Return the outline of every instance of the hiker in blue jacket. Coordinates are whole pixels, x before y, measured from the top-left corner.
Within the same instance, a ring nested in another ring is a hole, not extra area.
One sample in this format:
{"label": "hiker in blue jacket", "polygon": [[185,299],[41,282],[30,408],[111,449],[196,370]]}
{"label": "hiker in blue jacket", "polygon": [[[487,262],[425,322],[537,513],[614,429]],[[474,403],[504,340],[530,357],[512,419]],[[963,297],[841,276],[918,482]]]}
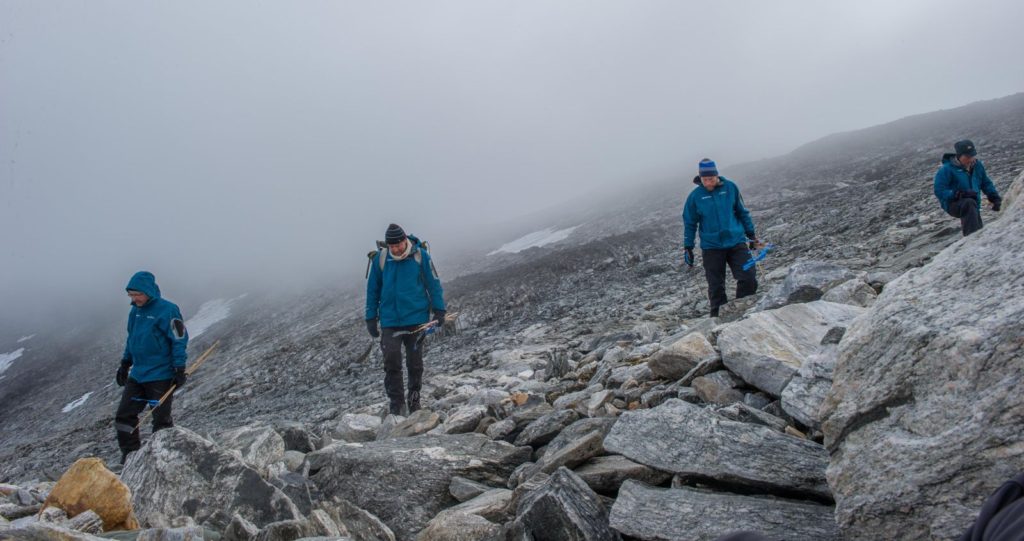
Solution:
{"label": "hiker in blue jacket", "polygon": [[[365,318],[368,332],[375,338],[379,337],[384,358],[385,388],[390,404],[390,414],[401,415],[407,403],[409,414],[421,408],[420,397],[423,368],[423,325],[433,321],[437,325],[443,325],[445,320],[445,304],[441,285],[429,253],[415,236],[407,236],[398,224],[390,224],[385,233],[386,249],[379,250],[370,263],[366,297]],[[403,391],[402,350],[404,345],[408,375],[408,395]]]}
{"label": "hiker in blue jacket", "polygon": [[1001,210],[1001,198],[994,184],[987,174],[982,162],[976,158],[977,152],[974,143],[969,140],[963,140],[955,143],[954,147],[955,153],[943,154],[942,163],[934,178],[934,192],[942,207],[948,214],[961,220],[963,237],[969,235],[983,228],[981,216],[981,205],[980,194],[984,193],[994,211]]}
{"label": "hiker in blue jacket", "polygon": [[[177,305],[161,297],[159,288],[152,273],[141,270],[133,275],[126,288],[132,305],[127,324],[128,335],[125,348],[115,380],[118,385],[125,387],[114,419],[123,464],[128,453],[138,450],[141,445],[137,424],[139,414],[146,408],[148,400],[159,400],[172,384],[179,388],[185,385],[188,335],[181,313]],[[153,432],[173,426],[171,415],[173,394],[153,411]]]}
{"label": "hiker in blue jacket", "polygon": [[697,185],[687,198],[682,215],[684,226],[684,261],[691,267],[694,262],[695,239],[699,230],[703,262],[707,282],[711,317],[718,317],[720,306],[728,302],[725,286],[725,272],[727,263],[737,283],[736,295],[738,299],[757,292],[756,266],[744,271],[743,267],[752,257],[746,243],[757,244],[754,225],[736,184],[719,174],[715,162],[706,158],[699,163],[699,175],[693,179]]}

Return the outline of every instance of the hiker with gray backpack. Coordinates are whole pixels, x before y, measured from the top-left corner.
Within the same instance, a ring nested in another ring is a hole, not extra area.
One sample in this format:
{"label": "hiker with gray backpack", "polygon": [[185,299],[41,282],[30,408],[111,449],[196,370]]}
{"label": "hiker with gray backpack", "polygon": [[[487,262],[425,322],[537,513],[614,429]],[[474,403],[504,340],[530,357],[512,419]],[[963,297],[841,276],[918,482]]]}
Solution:
{"label": "hiker with gray backpack", "polygon": [[[374,338],[380,338],[385,374],[384,385],[390,404],[390,414],[401,415],[407,404],[409,414],[421,408],[420,396],[423,368],[423,340],[430,329],[444,324],[446,312],[442,287],[429,253],[429,245],[413,236],[408,236],[398,224],[390,224],[386,231],[384,242],[378,241],[378,251],[369,253],[365,318],[368,332]],[[405,393],[402,370],[402,351],[404,347],[408,377],[408,394]]]}

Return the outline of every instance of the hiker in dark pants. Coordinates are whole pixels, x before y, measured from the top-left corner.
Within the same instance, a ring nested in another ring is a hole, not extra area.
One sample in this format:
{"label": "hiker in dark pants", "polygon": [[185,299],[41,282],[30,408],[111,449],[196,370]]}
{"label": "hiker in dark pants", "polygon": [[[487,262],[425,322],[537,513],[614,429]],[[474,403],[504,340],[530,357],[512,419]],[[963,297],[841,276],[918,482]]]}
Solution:
{"label": "hiker in dark pants", "polygon": [[976,158],[977,152],[974,144],[969,140],[962,140],[954,144],[955,153],[943,154],[942,164],[936,174],[934,181],[934,192],[942,207],[948,214],[961,220],[963,237],[982,229],[980,193],[984,193],[994,211],[1001,210],[1001,198],[994,184],[987,174],[982,162]]}
{"label": "hiker in dark pants", "polygon": [[[384,360],[385,377],[384,382],[391,414],[401,415],[407,403],[409,414],[421,408],[420,393],[422,382],[424,325],[433,320],[438,325],[443,325],[445,318],[445,306],[441,284],[427,249],[416,237],[406,235],[403,228],[391,223],[385,234],[386,249],[380,249],[370,262],[366,299],[365,318],[368,331],[372,337],[380,339]],[[402,369],[402,349],[406,352],[406,366],[408,374],[408,395],[405,394]]]}
{"label": "hiker in dark pants", "polygon": [[[120,367],[116,374],[116,383],[124,388],[115,419],[118,443],[122,453],[121,461],[123,465],[128,453],[140,449],[141,443],[138,428],[139,416],[151,401],[159,400],[172,384],[180,388],[185,384],[188,335],[178,306],[160,296],[160,291],[152,273],[141,271],[133,275],[126,288],[133,305],[127,323],[128,336]],[[171,414],[173,395],[153,411],[153,432],[173,426]]]}
{"label": "hiker in dark pants", "polygon": [[684,226],[684,262],[692,267],[694,260],[693,247],[699,229],[704,269],[707,281],[711,317],[718,317],[720,307],[728,301],[725,286],[725,271],[728,266],[737,282],[736,297],[741,298],[757,292],[756,266],[744,271],[743,266],[752,258],[746,243],[757,244],[754,225],[736,184],[719,175],[715,162],[705,158],[699,163],[699,175],[693,179],[696,186],[687,198],[682,215]]}

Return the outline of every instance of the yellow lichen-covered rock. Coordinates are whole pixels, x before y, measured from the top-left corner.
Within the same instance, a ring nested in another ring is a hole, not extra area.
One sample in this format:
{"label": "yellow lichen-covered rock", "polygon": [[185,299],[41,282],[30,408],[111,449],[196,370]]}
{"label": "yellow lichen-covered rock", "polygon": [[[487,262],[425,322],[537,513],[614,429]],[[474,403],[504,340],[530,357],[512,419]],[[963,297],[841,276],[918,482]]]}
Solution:
{"label": "yellow lichen-covered rock", "polygon": [[64,510],[70,518],[90,509],[102,518],[104,531],[138,529],[139,526],[134,514],[131,502],[131,490],[113,473],[107,469],[103,461],[97,458],[84,458],[75,462],[62,476],[52,490],[43,507],[56,507]]}

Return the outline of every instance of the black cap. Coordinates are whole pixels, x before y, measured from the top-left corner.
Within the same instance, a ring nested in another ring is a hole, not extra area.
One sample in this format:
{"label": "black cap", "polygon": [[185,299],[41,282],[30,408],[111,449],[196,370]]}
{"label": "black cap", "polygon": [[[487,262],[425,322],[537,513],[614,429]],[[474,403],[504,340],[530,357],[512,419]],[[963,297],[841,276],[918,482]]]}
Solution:
{"label": "black cap", "polygon": [[386,231],[385,238],[385,242],[390,245],[398,244],[407,238],[405,232],[399,225],[393,223],[389,225]]}
{"label": "black cap", "polygon": [[966,140],[959,141],[955,143],[954,148],[955,152],[957,156],[966,155],[973,157],[977,155],[977,151],[973,142],[965,139]]}

